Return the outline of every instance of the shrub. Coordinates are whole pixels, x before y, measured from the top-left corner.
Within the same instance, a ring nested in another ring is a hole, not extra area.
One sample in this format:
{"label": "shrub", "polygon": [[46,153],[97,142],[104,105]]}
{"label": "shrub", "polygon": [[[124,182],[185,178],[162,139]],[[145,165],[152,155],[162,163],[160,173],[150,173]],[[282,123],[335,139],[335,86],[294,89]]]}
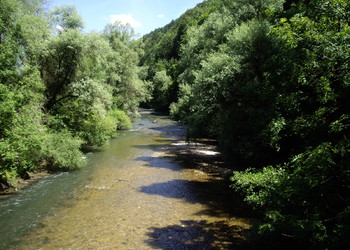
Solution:
{"label": "shrub", "polygon": [[116,120],[117,124],[117,129],[120,130],[124,130],[131,129],[132,126],[130,118],[127,115],[124,111],[116,109],[113,110],[109,112],[109,114],[112,117]]}
{"label": "shrub", "polygon": [[40,157],[43,165],[52,170],[71,170],[78,169],[84,166],[83,153],[79,150],[83,142],[81,139],[73,137],[68,131],[63,131],[61,132],[55,132],[51,133],[46,136],[42,146],[41,153]]}

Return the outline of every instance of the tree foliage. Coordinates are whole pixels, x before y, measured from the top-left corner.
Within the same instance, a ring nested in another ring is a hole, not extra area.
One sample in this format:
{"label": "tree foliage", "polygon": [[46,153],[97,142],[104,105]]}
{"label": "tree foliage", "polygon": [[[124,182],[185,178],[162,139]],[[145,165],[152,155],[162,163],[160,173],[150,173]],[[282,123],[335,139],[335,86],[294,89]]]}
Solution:
{"label": "tree foliage", "polygon": [[149,83],[138,77],[143,69],[138,66],[139,55],[143,53],[139,42],[132,40],[133,29],[117,24],[108,26],[109,32],[101,33],[84,33],[82,20],[74,6],[57,7],[50,13],[45,12],[44,1],[40,0],[0,0],[0,170],[0,180],[1,188],[9,185],[10,181],[19,176],[26,179],[28,172],[43,168],[54,170],[70,170],[82,167],[84,163],[81,150],[84,145],[101,145],[114,135],[117,129],[129,129],[131,125],[130,119],[126,114],[135,112],[139,103],[149,97]]}
{"label": "tree foliage", "polygon": [[189,124],[188,138],[205,136],[216,138],[235,171],[232,177],[232,187],[244,195],[247,202],[265,217],[258,230],[258,246],[268,248],[349,249],[350,192],[349,137],[350,112],[349,108],[350,8],[347,0],[206,0],[167,25],[137,40],[132,29],[119,23],[108,25],[102,33],[84,33],[82,20],[73,6],[58,7],[51,13],[45,13],[42,0],[0,0],[0,184],[6,185],[18,175],[25,177],[28,172],[38,168],[59,169],[75,169],[83,166],[81,147],[85,145],[100,145],[113,136],[115,129],[130,128],[130,120],[126,114],[135,112],[140,102],[160,110],[170,110],[171,116]]}
{"label": "tree foliage", "polygon": [[[350,52],[349,47],[350,21],[348,0],[305,0],[298,1],[242,0],[224,1],[206,1],[166,27],[145,37],[145,43],[152,40],[153,44],[147,48],[145,63],[151,62],[149,76],[154,82],[156,100],[167,97],[172,116],[189,124],[188,137],[217,137],[222,149],[230,159],[235,170],[232,179],[234,188],[246,196],[246,201],[266,216],[259,230],[260,240],[258,244],[266,248],[286,249],[305,248],[320,249],[349,248],[346,237],[349,233],[350,181],[348,158],[349,154],[349,65]],[[159,73],[164,71],[171,77],[178,90],[171,101],[168,93],[160,90],[168,89],[166,81],[159,87]],[[184,20],[189,21],[181,36],[178,52],[175,57],[165,50],[173,47],[176,31]],[[203,19],[189,13],[207,13]],[[156,106],[168,102],[163,99],[161,103],[153,102]]]}

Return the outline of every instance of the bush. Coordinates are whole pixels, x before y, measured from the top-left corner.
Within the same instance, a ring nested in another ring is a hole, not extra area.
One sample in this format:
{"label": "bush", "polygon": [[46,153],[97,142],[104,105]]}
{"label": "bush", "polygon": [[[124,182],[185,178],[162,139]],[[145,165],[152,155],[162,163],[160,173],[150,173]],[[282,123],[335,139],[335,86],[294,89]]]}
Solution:
{"label": "bush", "polygon": [[247,170],[243,172],[235,172],[232,178],[234,182],[233,187],[237,190],[243,191],[246,196],[246,201],[265,214],[265,219],[260,227],[259,235],[268,248],[276,248],[284,246],[321,249],[334,248],[340,245],[344,248],[350,248],[345,236],[349,230],[349,204],[350,200],[348,184],[350,180],[348,159],[350,151],[349,142],[345,140],[337,144],[323,143],[293,157],[283,165],[266,167],[261,170]]}
{"label": "bush", "polygon": [[127,129],[131,129],[131,123],[130,118],[126,115],[124,111],[119,110],[115,109],[108,112],[105,117],[101,117],[97,115],[91,115],[90,118],[81,121],[78,128],[75,128],[77,135],[83,139],[85,144],[90,145],[100,146],[107,142],[111,138],[115,135],[116,130]]}
{"label": "bush", "polygon": [[96,115],[92,115],[90,119],[82,120],[79,128],[75,129],[78,130],[78,135],[84,140],[84,144],[91,145],[100,146],[104,144],[107,140],[111,138],[116,130],[117,126],[117,122],[113,117],[109,116],[102,118]]}
{"label": "bush", "polygon": [[116,109],[113,110],[109,112],[109,116],[113,117],[116,121],[117,125],[117,129],[120,130],[124,130],[131,129],[132,126],[130,118],[127,115],[124,111]]}
{"label": "bush", "polygon": [[45,136],[45,127],[40,122],[40,113],[37,107],[25,107],[8,121],[12,126],[4,131],[4,136],[0,140],[0,178],[4,181],[16,178],[18,175],[24,178],[27,176],[27,172],[33,170],[38,167],[40,150]]}
{"label": "bush", "polygon": [[79,150],[83,142],[81,139],[73,137],[68,131],[63,131],[61,132],[55,132],[47,135],[43,143],[40,157],[42,161],[42,165],[46,166],[48,169],[55,170],[71,170],[78,169],[84,166],[83,153]]}

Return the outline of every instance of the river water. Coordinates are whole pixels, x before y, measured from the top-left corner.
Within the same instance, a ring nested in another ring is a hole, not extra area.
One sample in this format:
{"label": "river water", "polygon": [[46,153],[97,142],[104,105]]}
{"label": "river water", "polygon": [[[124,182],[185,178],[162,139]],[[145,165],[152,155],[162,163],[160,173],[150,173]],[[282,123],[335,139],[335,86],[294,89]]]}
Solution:
{"label": "river water", "polygon": [[235,217],[216,200],[220,192],[207,173],[181,166],[180,162],[169,156],[164,156],[164,150],[184,135],[185,127],[163,116],[156,116],[144,110],[141,117],[135,121],[133,129],[122,133],[106,146],[86,155],[88,166],[82,170],[58,174],[45,178],[34,184],[29,188],[6,200],[0,201],[0,249],[230,249],[240,247],[245,231],[250,228],[249,220]]}

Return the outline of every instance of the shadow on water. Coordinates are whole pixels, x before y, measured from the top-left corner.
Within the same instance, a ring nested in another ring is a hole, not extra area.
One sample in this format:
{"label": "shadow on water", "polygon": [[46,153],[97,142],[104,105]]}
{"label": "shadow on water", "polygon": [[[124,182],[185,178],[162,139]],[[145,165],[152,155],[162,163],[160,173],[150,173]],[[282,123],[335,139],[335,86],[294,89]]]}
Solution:
{"label": "shadow on water", "polygon": [[[220,153],[216,149],[216,141],[207,139],[189,143],[185,141],[186,127],[177,125],[150,128],[164,134],[166,139],[159,140],[153,145],[139,145],[133,146],[142,149],[150,149],[161,154],[149,156],[140,156],[134,160],[145,162],[145,166],[152,168],[167,169],[174,171],[188,170],[192,178],[188,180],[178,179],[142,186],[138,191],[150,195],[155,195],[173,199],[177,199],[187,203],[196,204],[201,204],[201,209],[192,215],[203,217],[198,220],[182,220],[177,224],[164,227],[155,227],[149,228],[147,244],[153,248],[168,249],[248,249],[248,243],[244,239],[250,231],[239,223],[239,218],[252,218],[252,212],[244,203],[241,196],[233,191],[230,187],[230,177],[233,170],[225,164]],[[207,221],[211,217],[218,219],[218,221]]]}
{"label": "shadow on water", "polygon": [[194,182],[186,180],[174,180],[170,181],[161,183],[156,183],[149,186],[145,186],[141,187],[140,192],[141,192],[152,195],[159,195],[164,197],[177,199],[181,199],[187,202],[193,203],[197,203],[201,202],[199,190],[197,188],[196,193],[197,191],[196,195],[193,195],[194,190],[193,185],[197,184],[201,184],[198,182]]}
{"label": "shadow on water", "polygon": [[174,122],[165,117],[150,115],[149,111],[144,111],[145,118],[140,118],[135,122],[133,130],[118,138],[112,140],[109,147],[88,149],[96,153],[86,155],[89,161],[89,166],[81,170],[47,178],[6,203],[0,204],[0,249],[7,249],[15,243],[19,245],[18,249],[46,249],[91,249],[110,248],[115,243],[114,249],[145,249],[149,248],[174,249],[241,249],[250,222],[242,204],[229,187],[228,175],[222,167],[220,154],[205,154],[215,147],[212,142],[184,143],[185,127]]}
{"label": "shadow on water", "polygon": [[[233,167],[228,163],[224,162],[220,153],[216,151],[216,143],[212,140],[205,140],[188,142],[184,140],[174,139],[163,139],[155,140],[156,144],[140,145],[134,145],[135,148],[142,149],[149,149],[155,152],[165,152],[164,156],[139,157],[134,160],[145,162],[149,167],[166,168],[170,167],[166,164],[161,164],[160,160],[164,159],[173,160],[181,163],[181,168],[178,170],[187,169],[199,169],[202,171],[212,175],[228,176],[232,174]],[[210,150],[215,150],[214,154],[209,154],[201,153]],[[179,131],[185,130],[184,128],[180,128]]]}
{"label": "shadow on water", "polygon": [[220,218],[221,217],[229,217],[234,220],[236,216],[244,218],[252,217],[252,212],[244,203],[241,196],[231,190],[226,182],[221,180],[200,181],[178,180],[173,180],[168,182],[158,183],[141,187],[139,191],[151,195],[156,195],[168,198],[179,199],[185,202],[192,203],[192,204],[197,203],[204,205],[205,208],[194,215],[202,216],[201,215]]}
{"label": "shadow on water", "polygon": [[[176,155],[165,154],[164,156],[145,156],[137,157],[134,161],[140,161],[145,163],[147,167],[157,168],[161,168],[170,169],[176,171],[181,171],[184,169],[199,169],[204,172],[211,175],[213,177],[226,177],[232,173],[232,170],[227,168],[223,168],[225,165],[225,163],[221,161],[220,157],[207,155],[203,155],[199,157],[184,152],[180,149],[181,150],[177,150]],[[161,152],[167,150],[174,152],[176,149],[176,147],[167,145],[163,146],[157,145],[149,145],[145,146],[141,145],[142,146],[135,146],[138,148],[151,149],[156,152]],[[172,167],[168,162],[181,162],[181,168],[176,168]]]}
{"label": "shadow on water", "polygon": [[[192,171],[193,180],[173,180],[166,182],[141,187],[139,191],[151,195],[157,195],[169,198],[180,199],[186,202],[203,204],[206,208],[194,215],[207,215],[216,217],[220,217],[224,214],[228,216],[251,217],[253,213],[251,209],[245,204],[241,195],[233,191],[230,187],[230,177],[232,174],[232,169],[223,161],[222,156],[217,150],[215,141],[207,139],[200,140],[196,142],[184,142],[185,127],[177,125],[168,126],[152,128],[164,132],[174,131],[170,134],[176,135],[176,138],[156,140],[155,145],[134,145],[134,147],[142,149],[150,149],[156,152],[164,152],[163,154],[152,156],[140,156],[134,160],[144,162],[147,167],[163,169],[167,169],[173,171],[182,171],[185,169]],[[202,152],[213,152],[213,154],[207,154]],[[200,179],[205,176],[208,178]]]}
{"label": "shadow on water", "polygon": [[246,243],[243,239],[247,231],[245,228],[235,225],[230,225],[224,221],[219,221],[211,223],[204,220],[197,221],[193,220],[187,220],[185,221],[180,221],[181,224],[177,225],[173,225],[161,228],[153,227],[149,229],[151,230],[147,235],[148,237],[147,244],[154,248],[161,249],[246,249]]}
{"label": "shadow on water", "polygon": [[164,158],[155,157],[151,156],[142,156],[135,159],[137,161],[145,162],[147,167],[156,168],[161,168],[170,170],[174,171],[178,171],[182,170],[182,168],[178,168],[180,167],[173,165],[175,164],[170,164],[164,160],[168,160],[164,157]]}

